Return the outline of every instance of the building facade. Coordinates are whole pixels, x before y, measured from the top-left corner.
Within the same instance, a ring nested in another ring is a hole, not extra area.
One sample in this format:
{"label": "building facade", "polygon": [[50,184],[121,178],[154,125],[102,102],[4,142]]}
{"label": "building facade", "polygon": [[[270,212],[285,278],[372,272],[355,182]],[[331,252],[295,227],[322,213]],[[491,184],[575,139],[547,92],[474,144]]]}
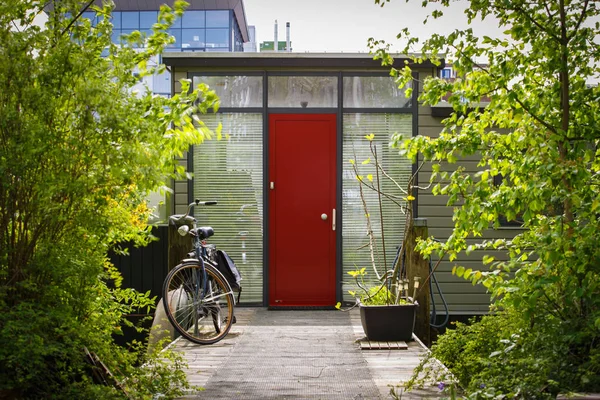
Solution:
{"label": "building facade", "polygon": [[[366,54],[323,54],[267,53],[245,54],[169,53],[163,58],[174,74],[173,93],[179,92],[178,80],[185,78],[209,84],[222,99],[219,113],[202,115],[201,119],[210,127],[223,126],[223,139],[206,142],[191,151],[183,162],[194,175],[192,182],[176,182],[173,212],[181,213],[193,198],[219,201],[219,206],[197,210],[196,216],[201,224],[213,226],[216,232],[211,241],[232,255],[244,277],[242,304],[281,307],[333,306],[337,301],[351,300],[352,279],[346,272],[370,265],[365,217],[351,159],[357,163],[370,157],[369,142],[364,136],[374,133],[374,143],[384,168],[404,187],[413,172],[414,165],[387,145],[397,135],[408,137],[419,134],[435,137],[441,132],[441,118],[434,115],[432,108],[419,105],[416,99],[422,77],[440,74],[436,66],[424,64],[417,66],[412,97],[406,98],[406,88],[398,88],[386,69]],[[443,291],[434,290],[438,305],[443,294],[452,314],[475,314],[488,312],[489,297],[484,290],[450,274],[453,263],[443,262],[436,275]],[[429,233],[442,240],[448,237],[452,228],[452,208],[445,206],[447,199],[425,192],[419,193],[414,203],[415,216],[428,219]],[[405,216],[398,207],[389,203],[384,206],[387,257],[392,261],[403,236]],[[481,268],[480,255],[471,253],[469,259],[457,260],[465,265]],[[426,165],[419,174],[419,181],[426,182],[432,169]],[[476,172],[476,160],[465,160],[463,165]],[[391,186],[384,189],[397,196],[403,196]],[[366,202],[375,202],[370,192]],[[376,220],[373,231],[381,230]],[[397,59],[398,66],[403,66],[404,59]],[[489,232],[493,236],[507,233]]]}

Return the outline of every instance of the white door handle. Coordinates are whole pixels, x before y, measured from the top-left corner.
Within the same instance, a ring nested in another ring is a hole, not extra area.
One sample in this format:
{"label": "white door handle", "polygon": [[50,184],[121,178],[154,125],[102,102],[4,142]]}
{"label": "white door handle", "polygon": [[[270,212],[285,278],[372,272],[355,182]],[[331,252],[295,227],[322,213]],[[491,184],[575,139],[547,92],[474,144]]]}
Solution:
{"label": "white door handle", "polygon": [[321,216],[321,219],[325,221],[325,219],[326,221],[328,217],[327,214],[323,213]]}

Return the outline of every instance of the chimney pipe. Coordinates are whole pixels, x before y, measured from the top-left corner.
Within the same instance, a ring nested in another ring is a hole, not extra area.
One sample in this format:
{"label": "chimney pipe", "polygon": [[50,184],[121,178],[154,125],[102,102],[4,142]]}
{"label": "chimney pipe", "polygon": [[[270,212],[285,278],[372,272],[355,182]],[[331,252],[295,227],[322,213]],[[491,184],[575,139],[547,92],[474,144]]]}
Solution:
{"label": "chimney pipe", "polygon": [[290,33],[290,22],[286,22],[286,50],[287,52],[291,52],[291,48]]}
{"label": "chimney pipe", "polygon": [[278,27],[277,20],[275,20],[274,31],[274,51],[277,52],[278,50]]}

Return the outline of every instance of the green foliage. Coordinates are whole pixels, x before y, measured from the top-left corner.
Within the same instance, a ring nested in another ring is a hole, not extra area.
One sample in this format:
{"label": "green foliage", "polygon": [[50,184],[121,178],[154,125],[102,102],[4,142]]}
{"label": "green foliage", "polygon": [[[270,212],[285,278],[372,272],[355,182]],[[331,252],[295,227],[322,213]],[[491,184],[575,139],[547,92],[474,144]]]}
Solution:
{"label": "green foliage", "polygon": [[[537,330],[525,325],[519,315],[507,312],[502,312],[497,314],[485,316],[478,321],[473,320],[468,324],[457,323],[456,328],[447,331],[432,348],[432,352],[421,364],[412,380],[406,385],[410,388],[430,380],[441,382],[456,383],[465,390],[465,397],[476,399],[495,398],[502,396],[509,398],[540,399],[555,398],[559,391],[567,392],[597,379],[597,365],[581,365],[575,355],[569,355],[570,349],[567,342],[560,340],[547,341],[541,340],[568,334],[569,328],[550,316]],[[435,367],[434,358],[443,363],[451,372]]]}
{"label": "green foliage", "polygon": [[111,44],[110,6],[92,8],[102,17],[96,28],[78,16],[88,2],[72,1],[54,2],[45,27],[32,25],[33,18],[46,3],[30,0],[17,0],[0,6],[0,234],[0,397],[33,398],[117,398],[123,396],[113,388],[94,385],[84,357],[84,347],[94,352],[129,390],[133,398],[151,398],[159,392],[167,398],[176,397],[186,385],[181,370],[181,360],[173,356],[147,359],[139,346],[125,349],[116,345],[113,339],[127,323],[124,315],[148,310],[155,302],[146,295],[120,287],[120,276],[107,262],[107,252],[118,242],[131,240],[141,245],[148,240],[146,196],[185,172],[175,161],[190,145],[200,143],[210,133],[199,121],[196,114],[219,106],[215,94],[204,86],[192,91],[188,81],[181,82],[184,93],[169,99],[132,91],[140,75],[146,75],[161,67],[150,67],[150,57],[160,53],[171,38],[165,32],[176,16],[183,12],[184,3],[176,2],[173,9],[163,6],[151,37],[144,38],[139,32],[131,34],[122,47]]}
{"label": "green foliage", "polygon": [[[355,297],[358,303],[365,305],[379,305],[402,304],[409,304],[409,298],[407,293],[408,287],[408,281],[404,280],[400,282],[401,286],[398,291],[389,289],[387,285],[391,283],[387,279],[384,283],[374,286],[368,285],[365,281],[365,277],[367,274],[366,268],[362,268],[354,271],[349,271],[348,274],[354,278],[358,291],[349,291],[350,294]],[[337,307],[339,310],[340,306]]]}
{"label": "green foliage", "polygon": [[[507,261],[500,261],[486,254],[482,262],[490,269],[472,270],[458,265],[452,270],[455,274],[487,288],[492,295],[492,309],[497,313],[470,327],[461,327],[449,335],[453,340],[441,339],[433,354],[448,361],[469,395],[485,395],[476,389],[477,380],[489,380],[498,393],[509,397],[532,398],[555,394],[558,390],[599,391],[600,287],[599,207],[600,167],[598,148],[600,144],[600,89],[597,84],[600,71],[598,38],[600,33],[598,2],[588,1],[533,2],[484,0],[468,2],[465,13],[470,21],[481,20],[505,30],[501,38],[477,37],[469,26],[445,35],[434,35],[421,43],[405,29],[398,37],[407,43],[406,53],[416,50],[424,56],[413,56],[413,62],[420,63],[427,59],[437,63],[442,55],[451,63],[458,76],[454,81],[431,77],[422,82],[421,103],[432,106],[446,100],[455,112],[443,122],[443,129],[438,138],[419,136],[403,142],[398,138],[395,143],[407,157],[425,159],[432,164],[433,193],[447,196],[449,206],[454,207],[454,231],[444,243],[423,240],[419,249],[426,255],[447,253],[452,261],[460,254],[480,250],[500,250],[507,253]],[[488,230],[499,228],[502,220],[523,222],[513,239],[482,240]],[[461,167],[447,168],[466,156],[479,156],[479,172],[474,174]],[[426,1],[422,4],[436,6],[432,18],[442,18],[445,7],[456,7],[452,2]],[[373,49],[384,62],[392,61],[385,43],[372,40]],[[403,70],[391,70],[401,86],[413,77],[408,64]],[[469,338],[479,348],[469,349],[463,337]],[[449,353],[457,358],[450,361]]]}

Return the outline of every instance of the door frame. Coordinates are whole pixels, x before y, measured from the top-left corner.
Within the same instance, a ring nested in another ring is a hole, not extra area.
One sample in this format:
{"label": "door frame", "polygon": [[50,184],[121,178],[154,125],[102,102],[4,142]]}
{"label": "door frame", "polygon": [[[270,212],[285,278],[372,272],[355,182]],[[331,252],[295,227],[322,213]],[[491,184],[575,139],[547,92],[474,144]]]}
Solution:
{"label": "door frame", "polygon": [[[268,307],[269,303],[270,277],[270,205],[269,186],[270,164],[270,115],[275,114],[322,114],[335,115],[336,130],[335,134],[336,152],[336,163],[335,172],[336,190],[335,203],[336,211],[335,252],[335,302],[342,301],[342,223],[343,219],[341,207],[342,203],[342,154],[343,148],[342,125],[342,89],[343,81],[341,73],[324,73],[306,74],[320,76],[331,75],[338,76],[338,106],[334,108],[265,108],[263,120],[263,163],[263,188],[264,219],[263,240],[264,247],[263,254],[263,304]],[[284,73],[274,74],[272,73],[268,75],[289,75],[296,76],[304,74]],[[263,83],[265,94],[268,88],[266,78]]]}

